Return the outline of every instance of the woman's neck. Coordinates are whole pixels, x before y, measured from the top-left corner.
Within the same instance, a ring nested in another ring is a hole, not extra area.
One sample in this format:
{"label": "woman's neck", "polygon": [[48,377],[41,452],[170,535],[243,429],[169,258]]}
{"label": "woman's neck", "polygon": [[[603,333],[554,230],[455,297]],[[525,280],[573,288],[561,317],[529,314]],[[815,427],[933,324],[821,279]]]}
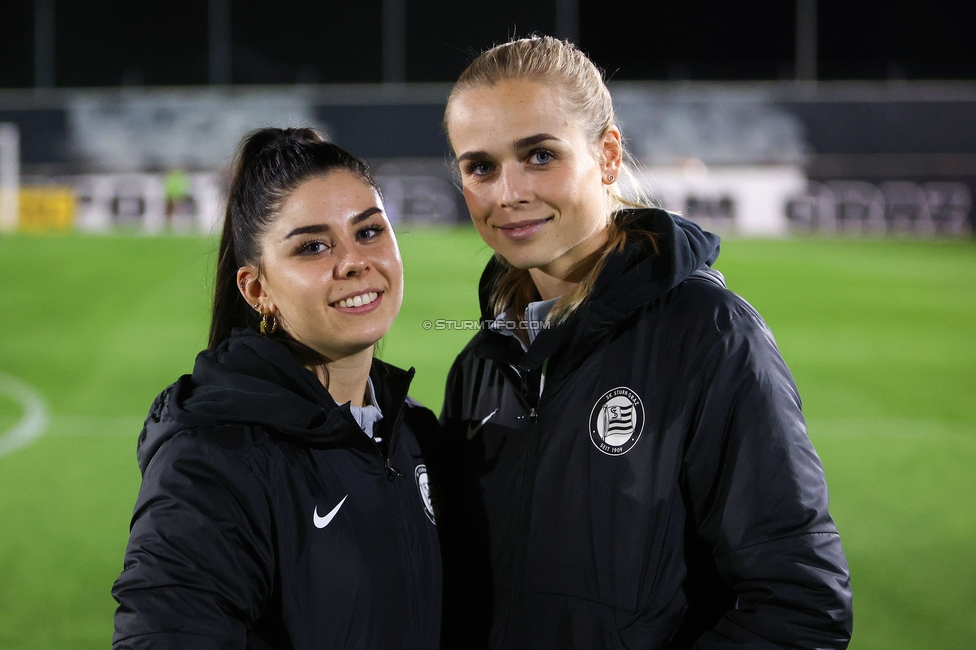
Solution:
{"label": "woman's neck", "polygon": [[600,258],[607,243],[607,231],[604,229],[597,232],[593,236],[576,247],[573,252],[577,254],[574,259],[566,255],[550,264],[542,267],[529,268],[529,273],[542,300],[548,300],[561,297],[574,290],[594,267]]}
{"label": "woman's neck", "polygon": [[574,281],[550,275],[538,268],[531,268],[529,271],[531,277],[542,300],[548,300],[560,297],[570,292],[579,285],[579,281]]}
{"label": "woman's neck", "polygon": [[373,346],[359,352],[334,361],[328,361],[324,365],[310,368],[324,385],[337,404],[343,404],[349,401],[352,406],[363,406],[366,389],[373,356]]}

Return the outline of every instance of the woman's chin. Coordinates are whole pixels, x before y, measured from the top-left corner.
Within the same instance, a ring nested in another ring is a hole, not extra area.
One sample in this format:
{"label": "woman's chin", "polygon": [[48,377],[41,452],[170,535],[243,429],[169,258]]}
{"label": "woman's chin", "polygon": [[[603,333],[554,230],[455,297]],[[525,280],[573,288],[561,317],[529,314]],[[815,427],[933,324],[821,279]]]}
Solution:
{"label": "woman's chin", "polygon": [[551,256],[539,251],[534,251],[527,248],[512,250],[496,250],[495,252],[499,255],[510,265],[519,269],[526,270],[547,265],[552,261]]}
{"label": "woman's chin", "polygon": [[371,336],[370,338],[349,342],[340,349],[333,352],[333,359],[352,357],[368,352],[372,353],[372,350],[382,337],[373,339]]}
{"label": "woman's chin", "polygon": [[332,363],[360,355],[367,351],[371,353],[373,347],[383,338],[375,332],[368,335],[340,340],[331,339],[327,344],[317,344],[310,340],[299,341],[320,355],[328,363]]}

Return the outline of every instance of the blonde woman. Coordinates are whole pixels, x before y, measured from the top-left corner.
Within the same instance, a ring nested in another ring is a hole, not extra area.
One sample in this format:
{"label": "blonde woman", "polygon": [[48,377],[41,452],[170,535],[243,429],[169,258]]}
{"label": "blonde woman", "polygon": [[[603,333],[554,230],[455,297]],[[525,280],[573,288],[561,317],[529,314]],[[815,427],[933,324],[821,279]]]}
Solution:
{"label": "blonde woman", "polygon": [[484,328],[459,355],[449,375],[442,419],[451,437],[443,481],[446,644],[500,648],[844,648],[851,634],[851,594],[847,564],[828,504],[823,468],[808,438],[794,382],[763,319],[710,268],[719,253],[719,238],[664,210],[631,206],[617,194],[626,157],[610,96],[597,67],[573,45],[545,36],[499,44],[476,58],[455,84],[446,109],[445,124],[474,226],[495,253],[481,280]]}

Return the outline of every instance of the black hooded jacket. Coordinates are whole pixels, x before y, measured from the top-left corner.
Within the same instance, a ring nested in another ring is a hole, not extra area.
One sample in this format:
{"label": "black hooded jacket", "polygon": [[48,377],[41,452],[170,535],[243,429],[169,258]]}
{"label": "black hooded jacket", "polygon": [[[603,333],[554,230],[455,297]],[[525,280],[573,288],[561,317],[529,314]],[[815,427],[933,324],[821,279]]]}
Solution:
{"label": "black hooded jacket", "polygon": [[135,507],[123,570],[112,591],[119,605],[115,618],[114,649],[188,649],[437,648],[441,607],[441,569],[430,487],[418,440],[433,435],[438,425],[432,413],[406,397],[412,374],[374,360],[370,375],[383,417],[376,425],[377,444],[358,426],[347,405],[338,406],[312,372],[301,366],[282,344],[247,330],[237,330],[217,351],[200,353],[192,375],[182,377],[155,399],[138,442],[138,458],[143,481]]}
{"label": "black hooded jacket", "polygon": [[[749,304],[725,288],[721,275],[708,268],[718,255],[718,238],[662,210],[628,211],[630,227],[655,233],[659,252],[636,241],[609,258],[590,297],[562,326],[542,331],[526,352],[516,338],[483,328],[460,354],[449,375],[442,421],[450,439],[439,467],[443,492],[441,528],[445,579],[445,642],[448,647],[701,649],[846,648],[852,629],[851,594],[847,564],[828,504],[823,468],[807,436],[796,387],[765,323]],[[485,321],[494,319],[484,306],[498,269],[489,263],[480,287]]]}

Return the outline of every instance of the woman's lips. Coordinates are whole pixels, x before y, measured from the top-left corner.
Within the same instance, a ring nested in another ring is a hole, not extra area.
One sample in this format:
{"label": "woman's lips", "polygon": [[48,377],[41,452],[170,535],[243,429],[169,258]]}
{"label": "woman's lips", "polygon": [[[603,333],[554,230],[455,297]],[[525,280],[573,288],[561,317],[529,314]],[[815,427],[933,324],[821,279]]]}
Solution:
{"label": "woman's lips", "polygon": [[[340,312],[353,315],[360,315],[370,313],[379,307],[383,297],[383,292],[372,291],[361,294],[336,302],[331,305]],[[361,301],[366,300],[375,295],[371,301],[364,304],[356,305],[355,302],[363,302]],[[357,301],[356,298],[361,299]]]}
{"label": "woman's lips", "polygon": [[554,217],[550,217],[542,219],[522,221],[496,227],[510,240],[517,241],[522,240],[532,236],[544,227]]}

